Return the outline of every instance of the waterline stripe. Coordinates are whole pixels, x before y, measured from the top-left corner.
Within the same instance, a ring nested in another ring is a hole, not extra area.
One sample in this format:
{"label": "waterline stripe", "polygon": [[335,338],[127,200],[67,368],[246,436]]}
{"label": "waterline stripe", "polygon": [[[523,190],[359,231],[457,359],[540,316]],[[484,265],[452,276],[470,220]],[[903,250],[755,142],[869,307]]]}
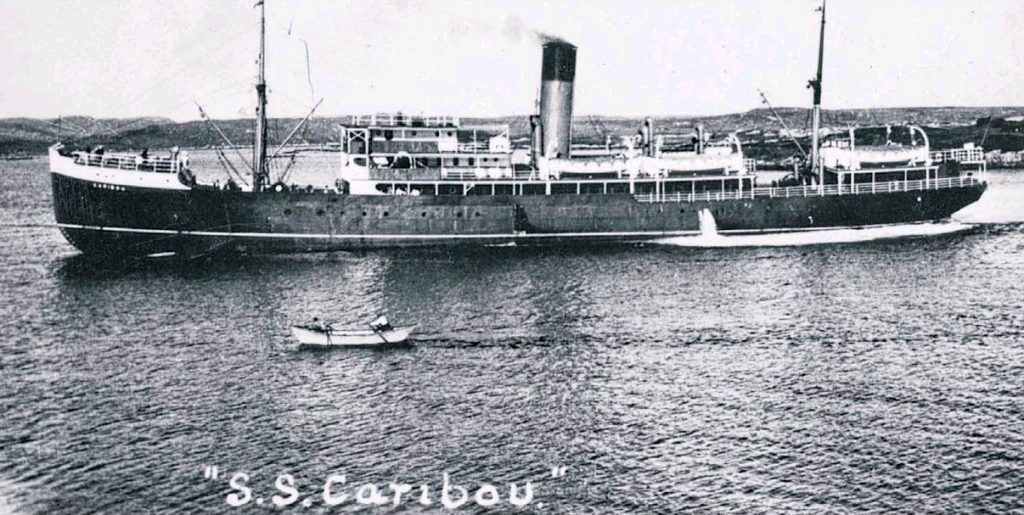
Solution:
{"label": "waterline stripe", "polygon": [[[696,230],[682,231],[632,231],[608,232],[528,233],[456,234],[329,234],[307,233],[268,233],[176,230],[94,226],[58,223],[57,227],[64,229],[77,229],[104,232],[119,232],[145,234],[198,236],[236,238],[333,239],[420,240],[483,239],[509,238],[522,239],[553,238],[620,237],[649,237],[654,238],[678,236],[699,235],[700,231]],[[912,225],[926,222],[895,224],[879,224],[859,226],[842,226],[799,228],[788,228],[757,230],[722,230],[718,234],[766,234],[796,232],[823,231],[845,229],[863,229],[885,227],[897,225]]]}
{"label": "waterline stripe", "polygon": [[524,238],[547,237],[588,237],[611,236],[619,237],[642,236],[662,237],[698,234],[700,231],[618,232],[543,233],[527,233],[523,234],[509,233],[474,234],[355,234],[283,233],[268,233],[174,230],[92,226],[57,223],[59,228],[92,230],[102,232],[120,232],[150,234],[250,238],[346,239],[408,239],[431,240],[464,239]]}

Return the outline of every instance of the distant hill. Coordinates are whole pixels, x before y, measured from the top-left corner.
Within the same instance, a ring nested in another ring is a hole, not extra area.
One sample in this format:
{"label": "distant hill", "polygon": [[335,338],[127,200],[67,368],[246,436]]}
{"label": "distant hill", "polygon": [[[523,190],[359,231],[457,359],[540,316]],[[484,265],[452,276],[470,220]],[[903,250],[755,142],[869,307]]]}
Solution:
{"label": "distant hill", "polygon": [[[164,118],[97,119],[88,117],[75,116],[56,119],[0,118],[0,156],[43,153],[48,146],[59,140],[75,146],[106,145],[113,148],[156,149],[173,147],[202,148],[221,145],[220,137],[203,121],[177,122]],[[824,126],[839,129],[855,126],[903,125],[909,123],[926,126],[934,148],[960,145],[968,140],[979,143],[984,136],[986,148],[1013,151],[1024,150],[1024,137],[1018,124],[981,124],[977,121],[991,116],[997,119],[1024,115],[1023,107],[931,107],[927,108],[903,108],[828,110],[823,112]],[[740,113],[711,116],[652,116],[658,133],[690,133],[698,123],[714,133],[739,132],[752,157],[792,153],[794,148],[785,135],[779,135],[782,126],[769,109],[760,108]],[[636,117],[578,116],[574,118],[574,143],[604,144],[606,134],[615,137],[635,134],[643,119]],[[295,139],[296,143],[325,143],[338,141],[337,129],[348,117],[312,118]],[[529,138],[528,116],[507,116],[494,118],[463,118],[463,124],[509,124],[512,139]],[[810,111],[803,108],[778,108],[777,112],[798,139],[807,139]],[[246,145],[252,141],[252,119],[233,119],[214,122],[237,144]],[[272,140],[281,141],[299,119],[271,119],[268,124]]]}
{"label": "distant hill", "polygon": [[52,119],[14,118],[0,119],[0,156],[6,155],[44,152],[48,146],[59,140],[107,140],[117,143],[125,134],[152,127],[176,125],[174,121],[166,118],[151,117],[120,119],[101,119],[79,116],[71,116]]}

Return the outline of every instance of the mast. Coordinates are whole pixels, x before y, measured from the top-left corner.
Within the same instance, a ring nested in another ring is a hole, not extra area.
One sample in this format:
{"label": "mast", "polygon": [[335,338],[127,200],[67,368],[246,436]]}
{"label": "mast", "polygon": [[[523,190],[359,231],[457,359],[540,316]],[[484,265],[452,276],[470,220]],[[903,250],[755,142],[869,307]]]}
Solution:
{"label": "mast", "polygon": [[813,91],[812,132],[811,167],[812,174],[817,174],[819,189],[824,189],[824,175],[820,160],[820,140],[821,110],[822,80],[825,25],[825,14],[826,0],[822,0],[821,10],[821,26],[819,40],[819,47],[816,78],[809,81],[809,86]]}
{"label": "mast", "polygon": [[253,183],[253,191],[260,192],[266,184],[268,176],[266,159],[267,155],[266,142],[267,144],[266,97],[265,66],[265,0],[261,0],[256,4],[260,9],[260,44],[258,66],[258,80],[255,87],[257,95],[256,122],[253,163],[254,178]]}

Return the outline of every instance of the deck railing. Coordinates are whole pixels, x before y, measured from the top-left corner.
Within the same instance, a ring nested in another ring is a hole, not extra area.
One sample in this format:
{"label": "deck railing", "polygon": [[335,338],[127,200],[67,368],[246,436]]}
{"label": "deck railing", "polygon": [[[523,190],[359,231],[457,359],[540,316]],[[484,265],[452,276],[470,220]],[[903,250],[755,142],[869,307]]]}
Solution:
{"label": "deck railing", "polygon": [[180,160],[173,160],[167,157],[143,157],[137,154],[109,153],[99,154],[83,152],[73,152],[74,162],[80,165],[125,170],[164,173],[177,173],[180,169],[182,164]]}
{"label": "deck railing", "polygon": [[459,118],[451,116],[418,116],[404,115],[393,113],[376,113],[378,114],[352,116],[350,123],[353,126],[377,126],[388,127],[393,126],[397,127],[401,126],[408,127],[459,127]]}
{"label": "deck railing", "polygon": [[489,152],[489,143],[482,141],[478,141],[476,142],[472,142],[458,143],[457,148],[457,152],[462,153],[474,153]]}
{"label": "deck railing", "polygon": [[956,161],[962,163],[980,163],[984,162],[984,150],[981,148],[971,148],[969,149],[950,149],[930,152],[930,157],[933,163],[941,163],[949,161]]}
{"label": "deck railing", "polygon": [[979,185],[985,181],[975,176],[960,176],[946,178],[863,183],[857,184],[830,184],[821,186],[803,186],[768,188],[755,188],[751,190],[718,191],[660,194],[638,194],[633,196],[640,202],[680,202],[717,201],[762,198],[775,198],[808,197],[886,193],[926,190],[960,188]]}
{"label": "deck railing", "polygon": [[474,168],[441,168],[441,180],[447,180],[460,181],[473,180],[496,179],[510,179],[515,177],[512,169],[504,167],[478,167]]}

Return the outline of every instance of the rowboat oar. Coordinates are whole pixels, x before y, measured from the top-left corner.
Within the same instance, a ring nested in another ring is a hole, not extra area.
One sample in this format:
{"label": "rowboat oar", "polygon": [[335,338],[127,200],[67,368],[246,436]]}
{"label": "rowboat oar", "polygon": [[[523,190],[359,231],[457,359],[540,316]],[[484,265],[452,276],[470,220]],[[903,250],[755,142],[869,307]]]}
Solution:
{"label": "rowboat oar", "polygon": [[371,323],[369,325],[372,331],[383,340],[384,344],[387,345],[391,343],[384,337],[384,336],[381,331],[378,330],[375,325]]}
{"label": "rowboat oar", "polygon": [[317,319],[314,319],[315,323],[308,327],[315,331],[321,333],[326,337],[328,345],[332,345],[331,333],[333,332],[333,323],[327,322],[321,322]]}

